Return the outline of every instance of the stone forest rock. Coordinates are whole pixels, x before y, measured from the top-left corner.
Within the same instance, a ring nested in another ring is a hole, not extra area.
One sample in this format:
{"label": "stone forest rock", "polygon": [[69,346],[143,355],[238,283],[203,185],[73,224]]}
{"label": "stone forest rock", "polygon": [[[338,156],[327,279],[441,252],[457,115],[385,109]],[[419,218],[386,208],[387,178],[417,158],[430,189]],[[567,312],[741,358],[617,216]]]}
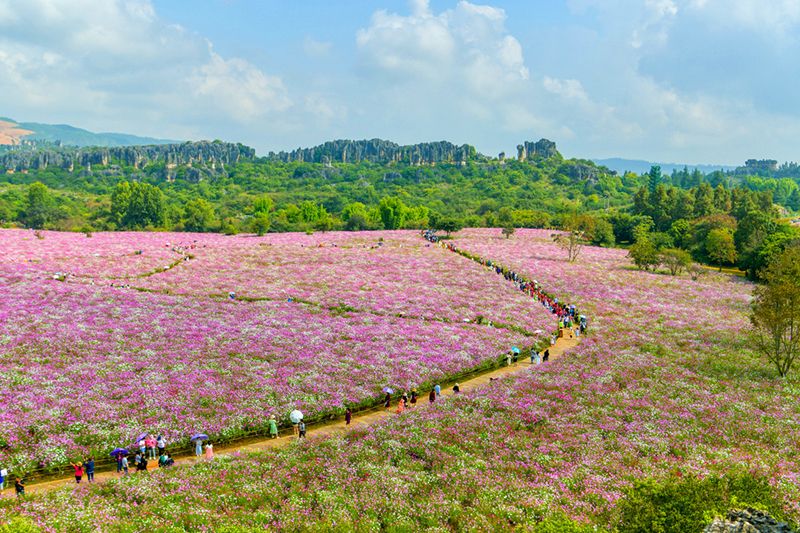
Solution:
{"label": "stone forest rock", "polygon": [[458,146],[446,141],[424,143],[402,146],[387,140],[374,139],[370,140],[335,140],[310,148],[299,148],[290,152],[269,153],[268,158],[287,162],[296,161],[327,164],[336,163],[358,163],[364,161],[379,163],[401,162],[416,165],[443,163],[464,163],[481,157],[472,146],[466,144]]}
{"label": "stone forest rock", "polygon": [[704,533],[792,533],[791,528],[785,523],[779,522],[767,514],[757,510],[751,509],[744,510],[733,510],[729,512],[726,519],[716,519],[704,529]]}
{"label": "stone forest rock", "polygon": [[198,179],[207,174],[213,175],[224,172],[225,166],[256,157],[254,149],[240,144],[218,142],[200,141],[174,144],[114,147],[92,147],[84,148],[51,146],[46,148],[36,147],[22,147],[0,153],[0,172],[13,173],[47,168],[53,166],[70,171],[79,166],[88,170],[98,166],[118,168],[122,166],[140,169],[153,164],[164,164],[164,178],[174,177],[174,169],[178,166],[187,166],[187,179]]}

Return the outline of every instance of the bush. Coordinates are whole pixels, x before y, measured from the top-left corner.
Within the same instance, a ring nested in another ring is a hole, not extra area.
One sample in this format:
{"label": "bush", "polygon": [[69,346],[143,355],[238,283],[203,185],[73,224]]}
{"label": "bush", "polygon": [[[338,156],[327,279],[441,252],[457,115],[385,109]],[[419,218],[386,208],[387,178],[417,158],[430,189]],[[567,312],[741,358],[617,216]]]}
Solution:
{"label": "bush", "polygon": [[664,481],[650,480],[636,481],[619,502],[617,528],[620,533],[632,532],[679,533],[690,531],[700,531],[717,516],[724,516],[730,508],[750,507],[763,510],[781,520],[786,520],[783,513],[783,503],[765,478],[746,472],[723,477],[713,476],[703,479],[692,477],[683,478],[673,477]]}

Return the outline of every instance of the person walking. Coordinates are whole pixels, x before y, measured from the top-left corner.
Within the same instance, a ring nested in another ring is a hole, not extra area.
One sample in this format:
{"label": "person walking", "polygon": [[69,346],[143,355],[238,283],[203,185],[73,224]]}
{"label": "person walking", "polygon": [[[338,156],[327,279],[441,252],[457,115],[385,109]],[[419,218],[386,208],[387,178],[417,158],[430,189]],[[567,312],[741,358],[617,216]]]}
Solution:
{"label": "person walking", "polygon": [[405,408],[405,402],[403,398],[399,398],[401,399],[398,402],[396,412],[397,414],[401,414],[404,412]]}
{"label": "person walking", "polygon": [[441,386],[438,384],[436,384],[434,388],[435,392],[437,398],[441,396]]}
{"label": "person walking", "polygon": [[138,444],[139,450],[141,455],[144,456],[146,452],[146,442],[145,438],[143,438],[139,440]]}
{"label": "person walking", "polygon": [[20,499],[24,496],[25,492],[25,486],[21,477],[16,477],[15,482],[15,490],[17,498]]}
{"label": "person walking", "polygon": [[417,403],[417,399],[418,393],[416,389],[412,389],[411,393],[410,394],[410,402],[411,406],[413,406]]}
{"label": "person walking", "polygon": [[147,457],[150,459],[156,459],[156,451],[157,441],[153,435],[149,435],[145,440],[147,453]]}
{"label": "person walking", "polygon": [[205,445],[205,459],[208,460],[212,460],[214,457],[213,446],[210,442]]}
{"label": "person walking", "polygon": [[87,477],[87,481],[91,483],[94,482],[95,463],[91,455],[83,464],[84,470]]}
{"label": "person walking", "polygon": [[300,439],[304,439],[306,436],[306,427],[305,423],[301,420],[299,423],[298,428],[299,431],[298,436],[298,440]]}
{"label": "person walking", "polygon": [[166,439],[162,436],[164,435],[159,435],[156,440],[156,444],[158,448],[158,455],[159,457],[164,455],[166,446]]}
{"label": "person walking", "polygon": [[74,474],[76,482],[76,484],[80,484],[83,474],[83,467],[82,463],[70,463],[74,470]]}
{"label": "person walking", "polygon": [[136,465],[136,471],[147,471],[148,463],[147,457],[142,455],[139,459],[139,461]]}
{"label": "person walking", "polygon": [[432,403],[436,400],[436,393],[435,389],[431,389],[431,391],[429,395],[429,402]]}
{"label": "person walking", "polygon": [[118,454],[116,455],[117,463],[117,473],[120,473],[122,470],[122,460],[123,456],[122,454]]}
{"label": "person walking", "polygon": [[350,425],[352,417],[352,413],[350,408],[348,407],[345,412],[345,421],[346,425]]}
{"label": "person walking", "polygon": [[275,415],[273,413],[270,417],[268,424],[269,430],[270,438],[274,439],[278,439],[278,429]]}
{"label": "person walking", "polygon": [[2,493],[5,487],[5,479],[7,475],[7,470],[5,469],[0,469],[0,498],[2,495]]}
{"label": "person walking", "polygon": [[121,461],[122,476],[128,475],[129,471],[129,463],[127,457],[123,455]]}
{"label": "person walking", "polygon": [[389,409],[391,400],[391,394],[388,392],[386,392],[386,394],[384,398],[384,407],[385,409]]}
{"label": "person walking", "polygon": [[195,453],[197,457],[198,457],[202,456],[203,452],[203,448],[202,443],[204,442],[200,439],[196,439],[198,440],[195,440]]}
{"label": "person walking", "polygon": [[549,358],[550,354],[549,349],[546,349],[543,355],[543,359],[542,357],[543,362],[545,362],[549,360]]}

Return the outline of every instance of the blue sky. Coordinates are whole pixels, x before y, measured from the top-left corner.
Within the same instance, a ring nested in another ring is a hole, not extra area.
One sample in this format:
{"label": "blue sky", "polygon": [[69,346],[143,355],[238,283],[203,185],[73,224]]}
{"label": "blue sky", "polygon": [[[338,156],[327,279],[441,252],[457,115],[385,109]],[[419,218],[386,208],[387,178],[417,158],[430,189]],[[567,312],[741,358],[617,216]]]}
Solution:
{"label": "blue sky", "polygon": [[555,141],[566,156],[593,158],[617,156],[671,162],[737,164],[752,156],[799,161],[800,117],[800,0],[496,0],[485,3],[451,0],[324,1],[230,0],[0,0],[0,114],[22,121],[64,122],[96,131],[118,131],[175,139],[219,138],[253,145],[260,153],[316,144],[330,139],[379,137],[405,143],[439,140],[473,144],[484,154],[512,153],[519,142],[545,137]]}

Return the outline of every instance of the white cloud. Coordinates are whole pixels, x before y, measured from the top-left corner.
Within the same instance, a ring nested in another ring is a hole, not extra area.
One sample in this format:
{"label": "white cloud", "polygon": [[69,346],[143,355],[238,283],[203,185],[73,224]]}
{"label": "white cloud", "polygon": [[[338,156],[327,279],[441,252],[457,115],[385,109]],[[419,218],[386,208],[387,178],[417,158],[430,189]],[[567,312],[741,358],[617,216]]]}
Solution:
{"label": "white cloud", "polygon": [[[27,0],[23,2],[0,0],[0,91],[4,96],[7,109],[13,109],[20,119],[54,120],[69,110],[72,116],[81,116],[80,125],[106,130],[115,123],[126,124],[138,123],[140,131],[145,132],[147,117],[171,117],[169,124],[183,124],[184,129],[203,129],[208,118],[228,114],[230,121],[244,123],[287,109],[292,104],[281,77],[266,74],[246,59],[221,56],[200,36],[160,19],[149,0]],[[151,131],[151,135],[176,135],[171,131]]]}
{"label": "white cloud", "polygon": [[333,47],[333,43],[324,41],[319,41],[308,36],[304,40],[303,45],[303,49],[307,56],[314,58],[323,58],[329,56]]}
{"label": "white cloud", "polygon": [[412,3],[412,14],[407,16],[381,11],[374,13],[370,27],[358,31],[356,40],[363,65],[370,73],[389,77],[393,82],[404,79],[411,83],[423,83],[442,86],[457,85],[488,96],[501,96],[504,86],[528,79],[529,75],[519,41],[507,32],[505,25],[506,14],[502,9],[460,1],[455,8],[438,14],[432,12],[427,2],[419,0]]}

